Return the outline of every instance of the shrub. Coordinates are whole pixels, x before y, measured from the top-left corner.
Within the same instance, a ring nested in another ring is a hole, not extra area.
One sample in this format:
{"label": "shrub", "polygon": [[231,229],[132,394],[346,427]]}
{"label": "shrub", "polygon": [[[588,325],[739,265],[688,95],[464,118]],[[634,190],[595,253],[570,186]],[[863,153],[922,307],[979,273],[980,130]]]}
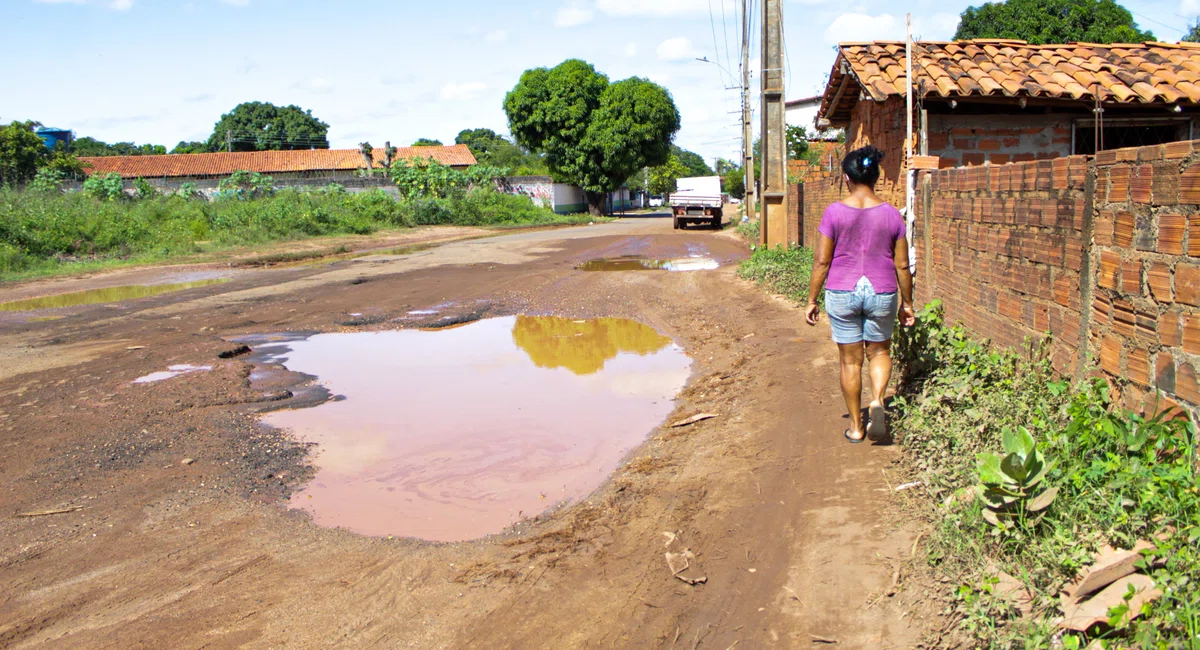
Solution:
{"label": "shrub", "polygon": [[143,178],[138,177],[134,182],[135,196],[141,200],[149,199],[158,197],[160,193],[154,186]]}
{"label": "shrub", "polygon": [[808,299],[808,289],[813,263],[813,253],[811,249],[800,247],[785,248],[781,246],[774,248],[759,248],[753,251],[751,257],[741,263],[738,270],[738,276],[751,281],[773,293],[780,294],[798,303],[805,303]]}
{"label": "shrub", "polygon": [[28,189],[35,192],[52,193],[57,193],[62,191],[62,184],[65,179],[65,174],[60,170],[43,167],[37,173],[29,184]]}
{"label": "shrub", "polygon": [[83,184],[82,191],[93,198],[109,201],[119,200],[125,198],[124,187],[124,182],[121,176],[115,173],[110,173],[104,176],[92,175],[87,178]]}

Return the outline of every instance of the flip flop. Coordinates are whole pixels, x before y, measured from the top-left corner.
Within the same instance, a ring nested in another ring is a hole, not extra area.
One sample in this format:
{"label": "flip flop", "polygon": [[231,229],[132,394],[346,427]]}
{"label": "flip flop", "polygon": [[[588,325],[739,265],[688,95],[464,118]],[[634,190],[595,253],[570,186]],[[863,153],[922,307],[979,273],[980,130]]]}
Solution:
{"label": "flip flop", "polygon": [[866,431],[866,435],[874,439],[881,437],[885,434],[886,429],[885,418],[885,408],[881,405],[871,405],[869,408],[869,419]]}
{"label": "flip flop", "polygon": [[849,429],[845,429],[844,436],[850,444],[857,444],[861,443],[865,440],[866,436],[859,438],[855,438],[851,437],[851,433]]}

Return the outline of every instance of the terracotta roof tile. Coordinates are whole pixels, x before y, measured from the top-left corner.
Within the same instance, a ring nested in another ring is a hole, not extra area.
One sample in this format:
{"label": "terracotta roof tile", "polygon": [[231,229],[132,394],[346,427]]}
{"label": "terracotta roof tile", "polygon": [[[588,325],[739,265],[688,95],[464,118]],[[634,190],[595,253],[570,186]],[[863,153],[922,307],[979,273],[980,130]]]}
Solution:
{"label": "terracotta roof tile", "polygon": [[[350,171],[364,167],[364,161],[359,149],[316,149],[308,150],[179,154],[132,156],[81,157],[80,160],[90,165],[89,173],[116,173],[127,178],[226,176],[240,170],[269,174],[293,172]],[[476,160],[465,144],[440,147],[398,147],[395,159],[430,158],[449,166],[464,166],[476,164]],[[373,158],[377,165],[382,166],[384,157],[383,148],[374,148]]]}
{"label": "terracotta roof tile", "polygon": [[[1083,43],[1034,45],[1012,40],[984,39],[949,43],[923,42],[914,44],[914,81],[920,90],[944,97],[997,95],[1089,100],[1099,97],[1102,101],[1152,103],[1200,102],[1200,45],[1180,43],[1108,44]],[[822,103],[820,115],[835,121],[847,121],[850,108],[857,99],[858,91],[842,92],[838,107],[830,105],[844,79],[866,90],[876,101],[905,93],[905,63],[904,42],[885,42],[842,43]],[[844,72],[840,62],[845,61],[848,72]]]}

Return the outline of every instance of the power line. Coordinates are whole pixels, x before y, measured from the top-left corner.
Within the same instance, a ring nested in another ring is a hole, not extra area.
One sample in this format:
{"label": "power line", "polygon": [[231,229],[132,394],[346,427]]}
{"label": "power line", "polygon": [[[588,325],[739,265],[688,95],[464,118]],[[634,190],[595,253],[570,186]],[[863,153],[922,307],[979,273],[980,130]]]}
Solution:
{"label": "power line", "polygon": [[721,4],[722,18],[723,29],[725,41],[726,55],[726,63],[732,63],[732,58],[730,54],[729,44],[728,23],[728,19],[726,13],[726,0],[718,0]]}
{"label": "power line", "polygon": [[[720,49],[718,45],[715,28],[715,19],[712,7],[712,0],[708,0],[708,5],[710,16],[710,25],[712,30],[712,34],[714,49],[714,56],[717,61],[717,66],[723,73],[724,71],[720,61]],[[727,81],[723,75],[722,80],[722,84],[727,84]]]}

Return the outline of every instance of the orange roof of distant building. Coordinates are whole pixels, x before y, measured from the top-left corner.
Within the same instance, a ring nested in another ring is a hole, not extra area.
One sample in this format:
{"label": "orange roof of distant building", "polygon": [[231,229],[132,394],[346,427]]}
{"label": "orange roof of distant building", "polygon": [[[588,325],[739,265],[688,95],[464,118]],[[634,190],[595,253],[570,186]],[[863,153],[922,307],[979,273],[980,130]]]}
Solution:
{"label": "orange roof of distant building", "polygon": [[[977,39],[964,42],[914,42],[914,75],[917,96],[961,97],[972,96],[1020,97],[1130,103],[1200,103],[1200,44],[1182,43],[1110,44],[1079,43],[1034,45],[1018,40]],[[869,98],[879,101],[906,92],[906,54],[903,40],[841,44],[818,114],[834,123],[845,123],[860,92],[846,92],[844,84],[853,80]]]}
{"label": "orange roof of distant building", "polygon": [[[357,149],[315,149],[311,150],[297,150],[125,156],[81,157],[80,160],[90,165],[89,174],[103,174],[116,173],[126,178],[185,177],[226,176],[238,170],[268,174],[294,172],[329,171],[350,171],[365,167],[361,152]],[[398,147],[394,159],[431,158],[447,166],[469,166],[478,162],[466,145],[422,147]],[[375,147],[372,157],[376,165],[382,166],[384,158],[383,147]]]}

